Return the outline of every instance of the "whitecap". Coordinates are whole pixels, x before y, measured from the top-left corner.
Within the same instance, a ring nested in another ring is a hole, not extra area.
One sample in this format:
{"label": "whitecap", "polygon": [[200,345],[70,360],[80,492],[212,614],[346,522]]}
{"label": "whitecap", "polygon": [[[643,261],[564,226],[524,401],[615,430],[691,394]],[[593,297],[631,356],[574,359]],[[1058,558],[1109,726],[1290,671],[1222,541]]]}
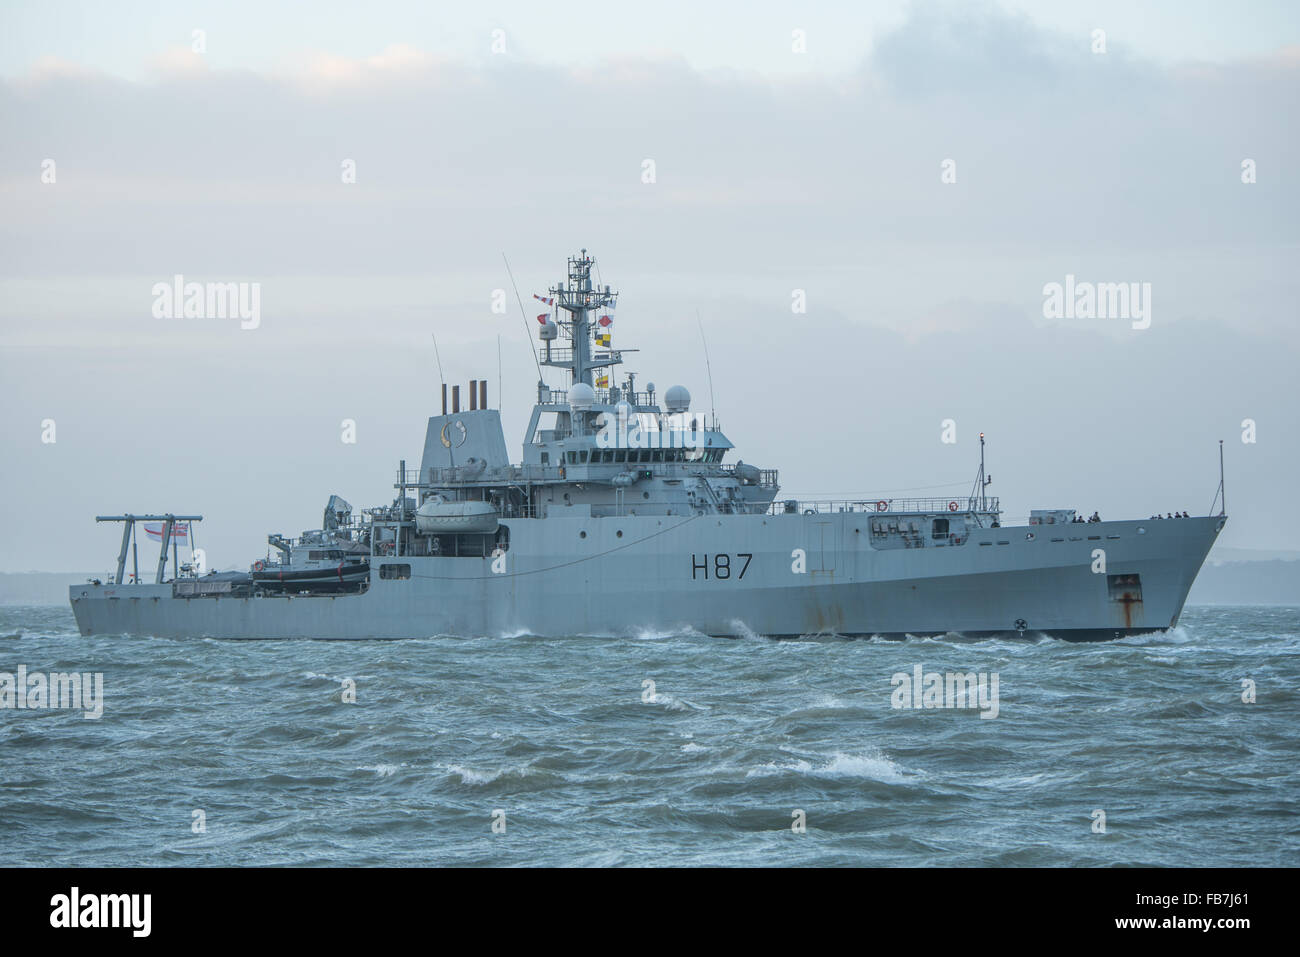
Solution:
{"label": "whitecap", "polygon": [[792,772],[822,778],[858,778],[879,781],[885,783],[905,783],[912,779],[899,765],[879,752],[857,755],[835,752],[823,763],[818,765],[801,758],[785,763],[769,762],[749,771],[746,777],[759,777]]}
{"label": "whitecap", "polygon": [[[381,764],[373,766],[360,766],[356,770],[367,771],[373,771],[377,777],[388,777],[394,775],[399,768],[399,765],[387,764]],[[402,763],[401,767],[407,766]]]}
{"label": "whitecap", "polygon": [[459,776],[462,784],[478,785],[490,783],[502,776],[502,771],[483,772],[457,765],[449,765],[446,770]]}

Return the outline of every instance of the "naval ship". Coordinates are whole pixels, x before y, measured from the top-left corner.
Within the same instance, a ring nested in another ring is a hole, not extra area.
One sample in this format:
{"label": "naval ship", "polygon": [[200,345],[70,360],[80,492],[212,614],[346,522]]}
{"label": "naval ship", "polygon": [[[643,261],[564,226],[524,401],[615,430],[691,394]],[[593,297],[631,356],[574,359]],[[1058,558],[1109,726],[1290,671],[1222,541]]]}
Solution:
{"label": "naval ship", "polygon": [[[486,381],[470,381],[463,408],[460,385],[442,385],[442,413],[429,418],[418,471],[399,463],[393,502],[357,513],[337,494],[329,499],[321,529],[267,539],[277,554],[240,571],[202,573],[194,562],[178,567],[177,536],[192,544],[199,515],[164,513],[97,516],[124,525],[115,576],[70,587],[70,602],[81,633],[181,637],[346,639],[494,635],[630,635],[681,630],[711,636],[805,636],[1048,635],[1067,640],[1104,640],[1175,627],[1194,579],[1226,519],[1226,513],[1166,520],[1084,521],[1070,509],[1034,509],[1026,525],[1006,526],[981,462],[970,494],[959,498],[863,497],[837,502],[779,499],[778,472],[731,459],[735,448],[715,418],[692,410],[690,393],[680,385],[663,390],[620,370],[626,351],[613,346],[613,317],[619,293],[591,279],[594,261],[585,249],[567,261],[567,277],[537,299],[549,309],[537,317],[537,396],[517,465],[509,457],[498,409],[489,408]],[[161,550],[153,583],[141,582],[134,529],[139,521],[160,523]],[[542,366],[563,370],[564,384],[554,389],[542,380]]]}

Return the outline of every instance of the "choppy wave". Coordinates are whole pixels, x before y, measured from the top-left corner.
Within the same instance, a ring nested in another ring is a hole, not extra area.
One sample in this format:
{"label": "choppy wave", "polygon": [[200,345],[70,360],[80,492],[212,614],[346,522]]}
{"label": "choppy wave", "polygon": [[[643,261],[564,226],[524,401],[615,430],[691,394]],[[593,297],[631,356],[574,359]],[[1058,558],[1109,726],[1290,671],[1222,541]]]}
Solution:
{"label": "choppy wave", "polygon": [[[1079,864],[1300,865],[1300,832],[1291,824],[1294,795],[1300,791],[1300,608],[1188,609],[1177,630],[1104,644],[1074,645],[1048,638],[975,640],[956,634],[910,640],[849,640],[826,634],[776,642],[735,621],[733,642],[685,628],[551,640],[526,634],[386,642],[237,642],[78,635],[67,608],[0,606],[0,670],[103,672],[104,715],[92,721],[71,710],[0,709],[0,739],[9,771],[0,782],[0,815],[8,860],[21,864],[328,864],[345,848],[349,864],[770,864],[769,835],[789,830],[794,809],[807,813],[808,834],[783,843],[782,863],[1068,865]],[[893,674],[924,672],[998,673],[1000,702],[995,720],[969,708],[895,707]],[[1093,840],[1090,812],[1100,806],[1118,840]],[[207,815],[207,833],[191,833],[192,813]],[[355,682],[355,704],[340,688]]]}
{"label": "choppy wave", "polygon": [[837,752],[824,759],[816,762],[802,758],[789,761],[767,762],[751,770],[748,776],[757,777],[792,773],[827,778],[861,778],[887,783],[905,783],[915,779],[916,775],[909,775],[895,762],[878,752],[863,754],[848,754]]}

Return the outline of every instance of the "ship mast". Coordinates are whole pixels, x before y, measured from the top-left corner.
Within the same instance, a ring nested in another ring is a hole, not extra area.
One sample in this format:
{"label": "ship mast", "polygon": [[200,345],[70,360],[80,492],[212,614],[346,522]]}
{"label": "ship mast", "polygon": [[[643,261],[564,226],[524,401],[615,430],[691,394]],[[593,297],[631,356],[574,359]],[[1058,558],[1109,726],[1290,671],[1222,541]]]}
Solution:
{"label": "ship mast", "polygon": [[607,285],[602,288],[593,286],[590,276],[594,261],[583,248],[579,255],[568,259],[568,280],[548,290],[554,298],[556,309],[568,313],[569,319],[561,318],[557,311],[556,322],[571,337],[572,349],[567,355],[560,349],[553,353],[549,346],[541,364],[569,369],[573,385],[580,382],[593,387],[593,370],[618,364],[622,361],[618,352],[612,350],[607,354],[598,357],[593,353],[594,331],[589,315],[597,310],[614,309],[618,294]]}

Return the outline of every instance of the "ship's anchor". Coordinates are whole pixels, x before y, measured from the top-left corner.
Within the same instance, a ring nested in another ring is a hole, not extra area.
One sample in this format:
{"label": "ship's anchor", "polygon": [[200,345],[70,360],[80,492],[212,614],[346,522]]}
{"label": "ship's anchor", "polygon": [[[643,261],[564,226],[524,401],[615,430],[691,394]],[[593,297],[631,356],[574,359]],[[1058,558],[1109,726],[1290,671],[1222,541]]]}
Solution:
{"label": "ship's anchor", "polygon": [[1026,620],[1022,618],[1019,618],[1015,620],[1014,626],[1020,636],[1022,636],[1027,629],[1027,624]]}

